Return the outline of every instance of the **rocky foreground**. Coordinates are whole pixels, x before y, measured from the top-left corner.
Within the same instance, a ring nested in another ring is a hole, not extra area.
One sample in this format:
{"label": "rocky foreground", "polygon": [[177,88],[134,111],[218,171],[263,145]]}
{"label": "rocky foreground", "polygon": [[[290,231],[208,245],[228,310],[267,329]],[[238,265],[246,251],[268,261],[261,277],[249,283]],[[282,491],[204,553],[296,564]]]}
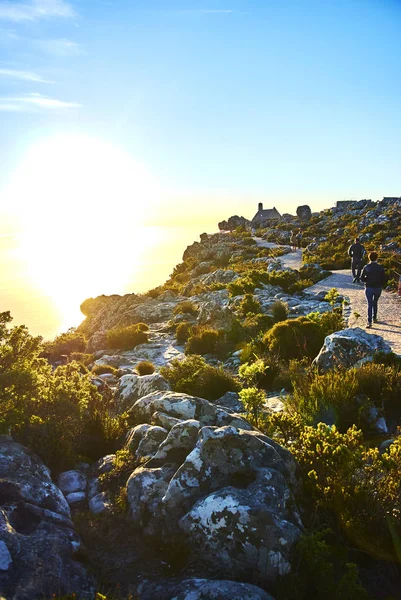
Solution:
{"label": "rocky foreground", "polygon": [[[133,294],[98,298],[86,304],[87,318],[80,328],[88,339],[87,351],[94,354],[96,365],[110,365],[119,371],[97,376],[113,392],[115,414],[127,414],[134,425],[127,430],[117,453],[101,457],[95,464],[81,463],[52,480],[49,470],[38,457],[8,436],[0,437],[0,592],[8,599],[31,600],[76,594],[77,599],[95,599],[99,572],[113,585],[143,600],[225,599],[272,600],[272,590],[294,567],[293,550],[303,531],[303,483],[298,464],[290,452],[254,427],[247,419],[237,393],[231,392],[214,401],[174,391],[158,370],[175,359],[184,359],[184,346],[176,341],[175,326],[183,321],[227,331],[241,317],[241,301],[245,295],[227,287],[244,276],[237,264],[249,264],[272,273],[292,273],[277,256],[251,254],[243,242],[224,233],[205,237],[185,250],[184,261],[191,266],[178,284],[144,296]],[[368,361],[377,350],[387,354],[391,348],[378,336],[372,336],[357,328],[331,334],[314,360],[322,373],[342,365],[347,368]],[[261,282],[252,293],[263,315],[269,316],[276,301],[287,303],[289,318],[332,310],[324,294],[311,295],[303,290],[288,294],[279,286]],[[95,519],[95,527],[116,528],[111,547],[91,551],[97,560],[95,572],[87,559],[88,551],[77,532],[76,517]],[[114,328],[143,322],[149,325],[150,341],[125,351],[107,349],[107,332]],[[211,354],[205,357],[210,364],[221,364],[232,373],[237,375],[241,351],[234,350],[222,361]],[[277,389],[267,398],[265,412],[285,410],[285,399]],[[369,416],[374,431],[387,434],[389,427],[377,411]],[[142,360],[151,360],[157,371],[140,376],[135,367]],[[305,264],[299,271],[320,278],[326,274],[317,264]],[[188,300],[198,308],[196,315],[184,315],[175,309]],[[116,477],[124,492],[115,494]]]}

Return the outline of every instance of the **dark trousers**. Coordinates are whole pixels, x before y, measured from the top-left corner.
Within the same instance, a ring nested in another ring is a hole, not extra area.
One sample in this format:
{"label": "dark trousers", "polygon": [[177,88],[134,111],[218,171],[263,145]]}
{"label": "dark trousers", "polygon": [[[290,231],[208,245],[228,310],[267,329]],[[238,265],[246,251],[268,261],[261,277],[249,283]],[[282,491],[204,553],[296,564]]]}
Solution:
{"label": "dark trousers", "polygon": [[351,265],[352,273],[353,277],[359,280],[360,278],[362,267],[362,259],[354,259],[353,257]]}
{"label": "dark trousers", "polygon": [[383,288],[365,288],[365,294],[367,299],[368,305],[368,322],[372,324],[372,314],[374,319],[377,319],[378,302]]}

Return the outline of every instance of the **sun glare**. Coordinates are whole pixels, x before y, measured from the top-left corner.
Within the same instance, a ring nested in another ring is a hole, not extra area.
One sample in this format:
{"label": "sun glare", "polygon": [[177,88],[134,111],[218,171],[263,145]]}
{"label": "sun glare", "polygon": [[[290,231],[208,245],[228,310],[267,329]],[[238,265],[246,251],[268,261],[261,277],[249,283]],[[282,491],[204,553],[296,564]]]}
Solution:
{"label": "sun glare", "polygon": [[26,269],[32,285],[54,301],[67,328],[83,319],[78,307],[85,297],[111,293],[124,293],[150,242],[143,227],[144,220],[157,208],[160,192],[155,182],[143,167],[122,151],[102,141],[81,136],[71,135],[44,140],[32,147],[13,176],[8,192],[9,200],[20,219],[21,233],[20,258],[26,262]]}

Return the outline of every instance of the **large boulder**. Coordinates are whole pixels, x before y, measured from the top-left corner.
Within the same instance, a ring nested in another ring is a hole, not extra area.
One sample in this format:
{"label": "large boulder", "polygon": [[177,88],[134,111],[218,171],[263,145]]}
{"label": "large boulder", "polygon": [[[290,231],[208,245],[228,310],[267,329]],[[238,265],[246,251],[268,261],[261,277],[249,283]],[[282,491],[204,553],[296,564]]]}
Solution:
{"label": "large boulder", "polygon": [[[75,555],[80,546],[80,541],[70,518],[70,509],[62,493],[51,480],[49,471],[39,458],[27,449],[9,439],[3,438],[0,442],[0,586],[1,593],[6,597],[21,600],[36,600],[75,593],[79,597],[90,599],[95,597],[94,582],[82,564],[75,559]],[[72,476],[70,482],[73,488],[77,486],[71,482],[76,478]]]}
{"label": "large boulder", "polygon": [[309,221],[312,215],[311,208],[307,205],[301,205],[303,206],[298,206],[296,210],[296,213],[298,217],[301,221]]}
{"label": "large boulder", "polygon": [[220,231],[232,231],[239,227],[250,227],[251,222],[245,218],[241,216],[233,215],[226,221],[219,222],[218,225]]}
{"label": "large boulder", "polygon": [[[175,424],[152,458],[132,473],[127,482],[127,498],[130,519],[148,536],[165,536],[172,539],[181,531],[193,556],[223,578],[242,577],[254,577],[262,581],[272,581],[290,571],[290,554],[302,530],[302,525],[293,494],[298,492],[298,475],[297,466],[291,454],[269,438],[255,431],[247,431],[234,426],[202,426],[198,420],[205,407],[198,403],[191,402],[191,397],[184,397],[174,406],[167,407],[168,399],[164,398],[164,409],[175,413],[175,417],[193,415],[189,420]],[[136,414],[145,420],[163,399],[149,398],[147,402],[138,400]]]}
{"label": "large boulder", "polygon": [[119,410],[122,410],[133,405],[138,399],[154,391],[169,390],[170,388],[169,383],[158,373],[152,373],[154,374],[140,376],[138,375],[132,374],[125,375],[120,378],[115,395],[115,400]]}
{"label": "large boulder", "polygon": [[152,423],[156,421],[161,413],[174,419],[174,425],[179,421],[198,420],[201,426],[208,425],[218,426],[231,425],[246,430],[251,430],[252,426],[247,421],[237,414],[228,412],[221,407],[214,404],[204,399],[191,396],[187,394],[167,391],[168,392],[153,392],[141,398],[130,408],[128,412],[134,419],[138,423]]}
{"label": "large boulder", "polygon": [[350,328],[331,334],[325,338],[324,345],[312,363],[322,372],[341,367],[349,368],[354,366],[363,359],[371,359],[376,352],[390,353],[391,349],[381,336],[369,333],[360,328]]}

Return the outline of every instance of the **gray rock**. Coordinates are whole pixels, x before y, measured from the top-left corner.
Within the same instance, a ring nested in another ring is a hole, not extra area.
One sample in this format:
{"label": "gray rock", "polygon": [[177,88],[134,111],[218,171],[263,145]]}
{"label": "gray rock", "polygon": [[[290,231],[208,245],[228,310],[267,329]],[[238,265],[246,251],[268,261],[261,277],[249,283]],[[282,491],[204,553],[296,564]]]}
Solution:
{"label": "gray rock", "polygon": [[326,337],[323,348],[313,362],[321,372],[327,371],[333,368],[344,367],[348,368],[352,367],[359,361],[367,357],[372,357],[376,352],[380,351],[386,353],[392,352],[390,346],[384,341],[382,337],[374,334],[370,334],[359,328],[353,328],[336,332]]}
{"label": "gray rock", "polygon": [[7,571],[9,567],[12,563],[12,558],[7,546],[5,542],[4,541],[0,541],[0,570],[3,571]]}
{"label": "gray rock", "polygon": [[79,471],[75,470],[71,470],[60,473],[58,480],[58,486],[65,495],[75,492],[85,490],[87,481],[85,474]]}
{"label": "gray rock", "polygon": [[307,205],[301,205],[303,206],[298,206],[296,210],[296,213],[298,217],[301,221],[309,221],[312,215],[311,208]]}
{"label": "gray rock", "polygon": [[99,475],[110,472],[114,468],[116,455],[115,454],[111,454],[103,457],[98,460],[95,466],[96,471]]}
{"label": "gray rock", "polygon": [[143,434],[142,438],[138,445],[137,449],[135,453],[138,458],[144,458],[153,456],[167,436],[167,430],[161,427],[157,426],[150,426]]}
{"label": "gray rock", "polygon": [[142,582],[138,588],[138,592],[141,600],[153,600],[156,598],[159,600],[273,600],[272,596],[258,587],[252,584],[226,580],[211,580],[200,578],[195,578],[184,580],[179,582],[175,581],[163,580],[159,582],[151,581]]}
{"label": "gray rock", "polygon": [[140,398],[147,395],[152,392],[159,390],[169,390],[170,387],[167,381],[158,373],[152,373],[154,374],[140,376],[135,374],[121,376],[115,396],[115,400],[119,410],[123,410],[136,402]]}
{"label": "gray rock", "polygon": [[240,276],[234,271],[230,270],[217,269],[217,270],[207,274],[201,275],[200,279],[205,285],[209,285],[219,283],[227,284],[234,280]]}
{"label": "gray rock", "polygon": [[245,412],[244,406],[242,402],[239,398],[238,392],[226,392],[224,395],[215,401],[215,404],[229,410],[234,412],[241,413]]}
{"label": "gray rock", "polygon": [[137,422],[148,423],[152,420],[154,413],[161,412],[183,421],[195,419],[199,421],[201,426],[208,425],[214,425],[218,426],[227,425],[232,425],[247,430],[251,430],[252,426],[244,419],[238,415],[229,413],[222,408],[211,403],[204,399],[198,398],[185,394],[173,392],[154,392],[138,400],[128,412],[133,415]]}
{"label": "gray rock", "polygon": [[91,498],[90,497],[89,504],[89,509],[91,513],[95,515],[100,514],[107,511],[111,508],[111,501],[110,497],[108,493],[103,491],[97,494]]}
{"label": "gray rock", "polygon": [[80,491],[76,492],[73,492],[66,495],[66,499],[69,505],[71,506],[83,503],[86,499],[86,492],[84,491]]}
{"label": "gray rock", "polygon": [[75,552],[80,546],[80,540],[70,519],[70,509],[63,494],[52,481],[48,470],[37,456],[19,444],[9,441],[0,443],[0,472],[1,488],[0,513],[0,590],[6,597],[21,600],[35,600],[52,597],[53,593],[62,596],[75,592],[77,596],[91,600],[95,595],[94,582],[82,564],[74,559]]}
{"label": "gray rock", "polygon": [[290,453],[268,438],[257,432],[240,430],[234,427],[204,427],[198,432],[199,422],[189,421],[174,427],[153,458],[132,473],[127,483],[127,496],[130,518],[147,535],[177,535],[177,524],[185,534],[192,553],[205,564],[211,566],[226,578],[252,572],[259,579],[271,581],[290,570],[290,553],[301,532],[302,525],[290,488],[298,489],[297,466]]}

